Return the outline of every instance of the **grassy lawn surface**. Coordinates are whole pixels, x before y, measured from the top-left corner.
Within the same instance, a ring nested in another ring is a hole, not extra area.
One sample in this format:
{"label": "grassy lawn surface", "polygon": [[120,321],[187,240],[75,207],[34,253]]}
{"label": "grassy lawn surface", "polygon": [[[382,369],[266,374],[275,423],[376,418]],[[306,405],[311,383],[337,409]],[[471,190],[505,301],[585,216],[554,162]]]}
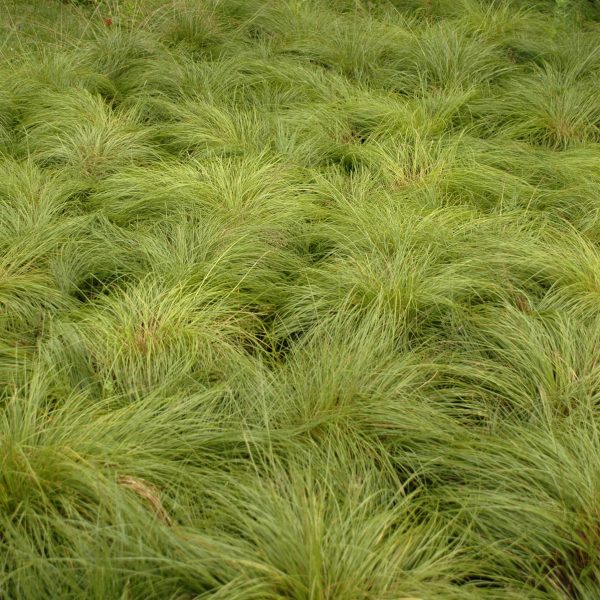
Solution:
{"label": "grassy lawn surface", "polygon": [[0,0],[0,599],[181,600],[598,600],[600,595],[600,2],[584,0],[151,0],[114,1]]}

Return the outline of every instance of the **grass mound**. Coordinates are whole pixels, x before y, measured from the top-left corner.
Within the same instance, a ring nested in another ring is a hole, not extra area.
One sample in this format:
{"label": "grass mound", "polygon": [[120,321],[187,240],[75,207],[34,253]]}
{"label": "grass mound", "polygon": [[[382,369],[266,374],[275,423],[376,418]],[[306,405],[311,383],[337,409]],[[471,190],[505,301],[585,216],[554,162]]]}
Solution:
{"label": "grass mound", "polygon": [[600,4],[593,0],[142,0],[3,1],[0,13],[0,514],[0,598],[393,600],[474,599],[596,600],[600,595],[600,97]]}

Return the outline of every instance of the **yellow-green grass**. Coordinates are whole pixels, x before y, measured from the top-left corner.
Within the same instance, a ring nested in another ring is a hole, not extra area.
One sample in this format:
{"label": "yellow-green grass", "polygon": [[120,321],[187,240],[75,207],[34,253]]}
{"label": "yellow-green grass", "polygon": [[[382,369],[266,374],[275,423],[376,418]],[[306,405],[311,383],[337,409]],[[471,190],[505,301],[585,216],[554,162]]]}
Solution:
{"label": "yellow-green grass", "polygon": [[596,0],[0,0],[0,599],[459,600],[597,600],[600,595],[600,4]]}

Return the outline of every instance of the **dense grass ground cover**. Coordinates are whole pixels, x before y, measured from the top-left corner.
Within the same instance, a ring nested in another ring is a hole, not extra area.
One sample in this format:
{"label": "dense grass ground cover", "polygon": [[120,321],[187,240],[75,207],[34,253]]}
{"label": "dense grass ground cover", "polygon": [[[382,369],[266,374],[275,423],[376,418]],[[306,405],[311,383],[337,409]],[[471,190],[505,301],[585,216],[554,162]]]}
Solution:
{"label": "dense grass ground cover", "polygon": [[600,23],[600,5],[589,1],[410,0],[149,0],[115,3],[0,0],[0,597],[8,599],[282,599],[341,600],[600,599]]}

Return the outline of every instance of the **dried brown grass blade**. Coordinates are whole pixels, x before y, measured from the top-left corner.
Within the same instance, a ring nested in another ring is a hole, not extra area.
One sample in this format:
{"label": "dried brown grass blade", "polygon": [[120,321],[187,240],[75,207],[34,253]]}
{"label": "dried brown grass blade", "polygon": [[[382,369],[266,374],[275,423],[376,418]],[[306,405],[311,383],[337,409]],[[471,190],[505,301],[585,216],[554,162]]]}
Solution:
{"label": "dried brown grass blade", "polygon": [[117,482],[119,485],[132,491],[147,501],[153,511],[159,519],[168,525],[172,525],[172,520],[162,504],[158,490],[155,487],[140,479],[125,475],[118,477]]}

